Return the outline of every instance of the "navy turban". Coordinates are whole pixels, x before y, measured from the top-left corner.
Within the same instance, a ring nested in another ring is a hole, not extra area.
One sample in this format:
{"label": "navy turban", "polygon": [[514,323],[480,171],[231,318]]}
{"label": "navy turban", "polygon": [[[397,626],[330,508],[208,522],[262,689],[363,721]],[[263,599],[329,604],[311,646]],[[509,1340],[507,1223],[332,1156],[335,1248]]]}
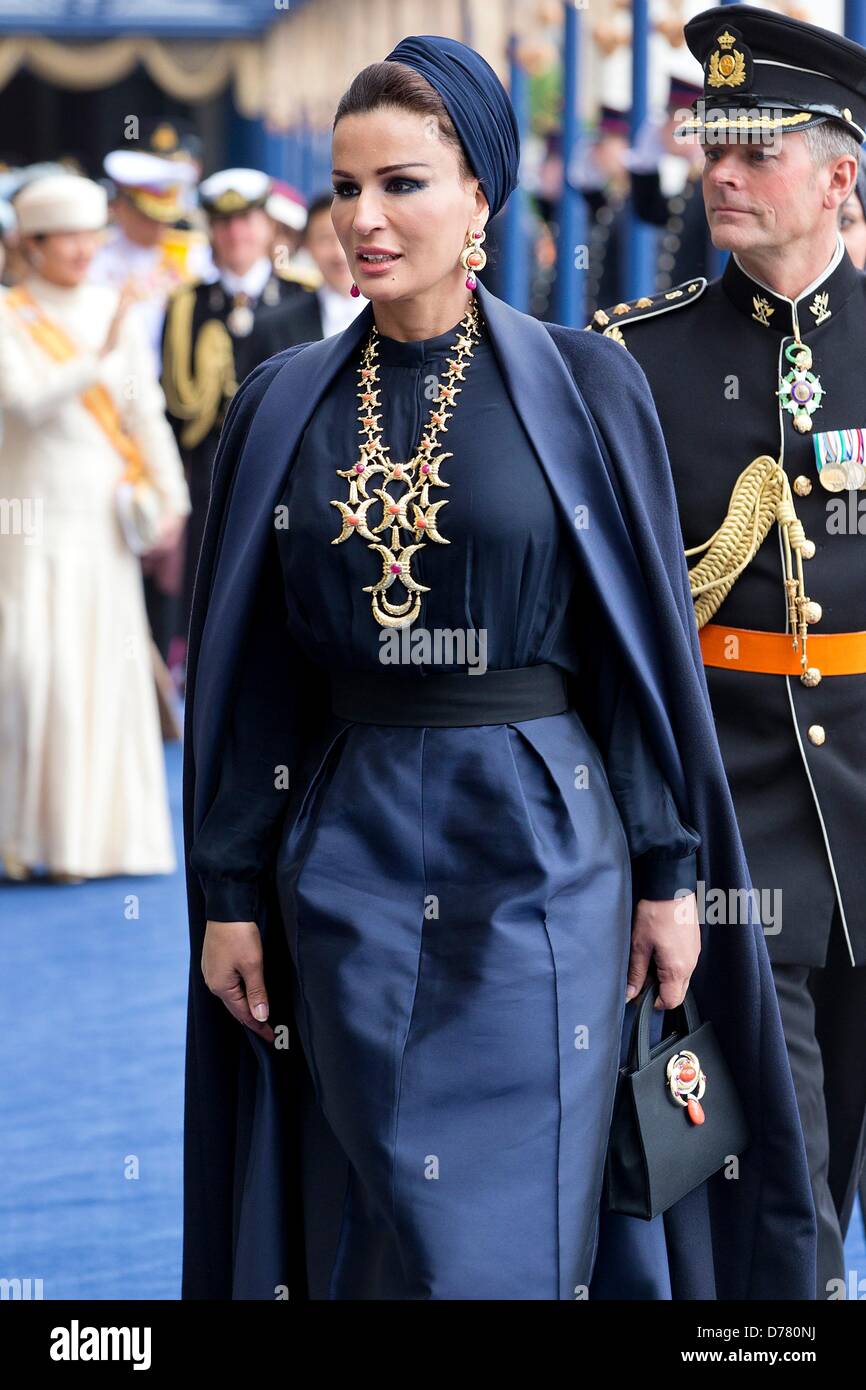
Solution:
{"label": "navy turban", "polygon": [[461,42],[443,36],[423,35],[404,38],[384,60],[402,63],[420,73],[440,95],[466,151],[469,163],[489,203],[491,219],[501,209],[517,184],[520,150],[518,124],[509,96],[493,70],[480,54]]}

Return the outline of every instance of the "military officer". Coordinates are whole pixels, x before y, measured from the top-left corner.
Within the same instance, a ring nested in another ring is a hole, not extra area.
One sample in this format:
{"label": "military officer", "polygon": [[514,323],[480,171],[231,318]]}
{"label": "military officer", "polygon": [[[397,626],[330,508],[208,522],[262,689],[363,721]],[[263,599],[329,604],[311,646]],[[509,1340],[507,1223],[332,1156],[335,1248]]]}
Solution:
{"label": "military officer", "polygon": [[670,290],[597,312],[591,325],[630,351],[645,371],[664,430],[677,493],[707,682],[769,950],[805,1135],[818,1222],[818,1297],[845,1297],[844,1236],[862,1163],[866,1104],[866,857],[861,846],[866,815],[866,484],[866,275],[852,264],[838,233],[838,214],[856,180],[859,147],[866,138],[866,50],[838,35],[750,5],[733,5],[700,13],[684,29],[689,48],[705,69],[704,97],[683,131],[695,133],[704,146],[703,192],[714,245],[732,252],[720,279],[691,279]]}
{"label": "military officer", "polygon": [[162,342],[162,381],[170,419],[180,446],[193,502],[188,527],[179,633],[185,634],[188,623],[193,583],[209,496],[212,466],[225,409],[240,380],[256,365],[246,347],[258,313],[274,307],[288,297],[309,293],[295,281],[282,278],[269,259],[274,226],[265,209],[272,180],[262,171],[236,167],[212,174],[199,185],[199,201],[209,221],[214,270],[209,278],[181,288],[169,300]]}
{"label": "military officer", "polygon": [[609,303],[619,288],[624,271],[629,209],[629,177],[624,161],[628,148],[629,123],[627,113],[610,106],[601,106],[595,138],[586,146],[570,171],[570,181],[580,189],[587,207],[589,257],[586,287],[586,302],[589,310]]}
{"label": "military officer", "polygon": [[192,165],[136,149],[116,149],[106,155],[102,165],[115,190],[111,205],[113,224],[92,263],[89,274],[90,281],[119,288],[130,280],[135,284],[138,302],[134,310],[142,320],[153,349],[156,371],[161,365],[160,346],[167,296],[182,283],[200,278],[206,271],[210,261],[206,239],[199,233],[178,230],[176,225],[183,215],[182,189],[195,179]]}

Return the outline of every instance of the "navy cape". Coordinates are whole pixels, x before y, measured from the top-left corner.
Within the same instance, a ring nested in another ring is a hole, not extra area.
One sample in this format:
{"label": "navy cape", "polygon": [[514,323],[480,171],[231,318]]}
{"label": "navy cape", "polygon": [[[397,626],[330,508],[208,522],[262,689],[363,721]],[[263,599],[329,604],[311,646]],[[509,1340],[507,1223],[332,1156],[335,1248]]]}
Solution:
{"label": "navy cape", "polygon": [[[359,351],[373,321],[371,304],[339,335],[281,352],[258,367],[240,386],[223,427],[196,581],[189,636],[184,753],[184,828],[191,951],[185,1089],[183,1298],[195,1299],[307,1299],[296,1147],[304,1063],[288,1006],[289,957],[273,879],[262,887],[261,930],[272,1026],[287,1023],[292,1045],[279,1051],[237,1023],[205,985],[200,966],[206,916],[200,881],[189,865],[189,849],[217,791],[224,739],[241,659],[261,663],[260,690],[268,690],[268,657],[281,643],[279,575],[266,560],[274,513],[302,433],[321,396],[346,360]],[[701,834],[697,876],[707,892],[751,889],[707,694],[668,459],[645,374],[632,357],[600,336],[537,321],[515,310],[479,285],[480,304],[511,396],[533,443],[598,601],[591,620],[627,665],[657,757],[683,818]],[[753,1138],[735,1181],[718,1174],[666,1212],[664,1224],[674,1299],[815,1299],[815,1219],[803,1139],[762,927],[755,921],[702,926],[702,952],[691,983],[702,1017],[712,1020],[741,1092]],[[288,737],[304,745],[303,692],[287,705]],[[254,617],[260,640],[243,650]],[[601,687],[596,696],[601,723],[606,700]],[[309,692],[309,708],[325,693]],[[581,507],[589,524],[574,524]]]}

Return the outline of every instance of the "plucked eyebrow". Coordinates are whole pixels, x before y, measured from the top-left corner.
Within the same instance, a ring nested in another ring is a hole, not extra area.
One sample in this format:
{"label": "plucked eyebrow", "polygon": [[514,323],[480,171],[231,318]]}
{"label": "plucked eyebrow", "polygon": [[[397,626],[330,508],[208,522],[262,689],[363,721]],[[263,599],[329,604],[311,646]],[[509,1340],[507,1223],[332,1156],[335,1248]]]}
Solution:
{"label": "plucked eyebrow", "polygon": [[[419,162],[415,163],[397,164],[394,165],[381,167],[375,171],[377,175],[384,175],[401,169],[414,168],[430,168],[431,166],[426,163]],[[352,178],[352,175],[342,170],[332,169],[332,177]]]}

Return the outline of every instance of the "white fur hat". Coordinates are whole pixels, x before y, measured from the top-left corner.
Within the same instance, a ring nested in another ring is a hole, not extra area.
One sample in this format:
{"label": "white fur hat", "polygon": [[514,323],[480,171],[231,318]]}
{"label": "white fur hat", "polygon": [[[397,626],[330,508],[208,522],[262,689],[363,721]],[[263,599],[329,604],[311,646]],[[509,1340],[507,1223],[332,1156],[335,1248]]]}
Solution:
{"label": "white fur hat", "polygon": [[25,185],[14,199],[14,207],[20,235],[27,235],[84,230],[96,230],[105,227],[108,213],[106,191],[96,183],[78,175],[63,173],[39,178]]}

